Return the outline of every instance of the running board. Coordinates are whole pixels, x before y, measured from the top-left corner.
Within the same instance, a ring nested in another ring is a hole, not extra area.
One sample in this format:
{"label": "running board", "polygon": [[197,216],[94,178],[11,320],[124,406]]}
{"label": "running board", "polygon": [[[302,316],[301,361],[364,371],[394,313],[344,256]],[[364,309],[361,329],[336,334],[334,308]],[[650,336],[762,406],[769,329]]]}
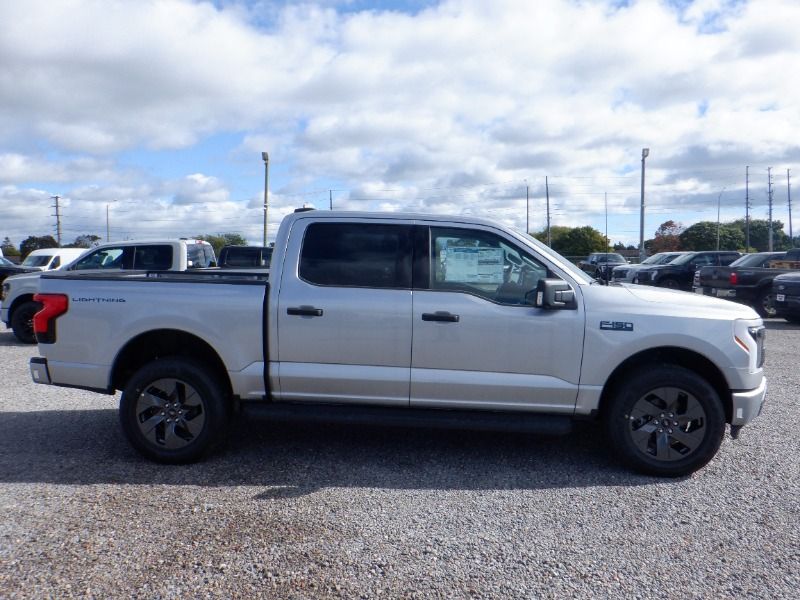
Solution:
{"label": "running board", "polygon": [[262,417],[281,422],[292,421],[311,423],[335,423],[355,425],[378,425],[402,427],[413,427],[530,433],[546,435],[563,435],[571,433],[573,420],[570,416],[519,412],[479,411],[410,408],[315,404],[271,403],[252,401],[241,403],[242,414]]}

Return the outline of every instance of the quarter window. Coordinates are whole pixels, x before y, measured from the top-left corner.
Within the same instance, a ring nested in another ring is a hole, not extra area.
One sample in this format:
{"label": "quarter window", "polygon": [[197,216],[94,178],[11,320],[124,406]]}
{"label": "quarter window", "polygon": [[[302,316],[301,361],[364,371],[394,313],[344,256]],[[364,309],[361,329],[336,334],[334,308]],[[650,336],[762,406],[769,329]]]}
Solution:
{"label": "quarter window", "polygon": [[546,266],[529,254],[496,235],[488,232],[452,228],[431,228],[431,288],[435,290],[458,291],[474,294],[495,302],[506,304],[526,304],[526,293],[536,288],[539,280],[551,276]]}
{"label": "quarter window", "polygon": [[338,223],[313,223],[306,230],[300,257],[299,274],[302,279],[317,285],[383,288],[411,288],[411,228],[405,225]]}

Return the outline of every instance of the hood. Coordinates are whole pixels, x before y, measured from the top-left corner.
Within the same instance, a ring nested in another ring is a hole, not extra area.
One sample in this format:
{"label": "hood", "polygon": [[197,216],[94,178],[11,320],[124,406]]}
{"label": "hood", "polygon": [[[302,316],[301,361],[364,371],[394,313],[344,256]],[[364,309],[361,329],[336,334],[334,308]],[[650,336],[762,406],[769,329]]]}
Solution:
{"label": "hood", "polygon": [[13,282],[19,282],[41,278],[43,271],[39,270],[26,270],[24,273],[15,275],[8,277],[5,281],[6,283]]}
{"label": "hood", "polygon": [[759,318],[756,312],[751,308],[742,304],[707,296],[682,291],[631,284],[619,284],[607,286],[590,286],[593,292],[601,287],[605,289],[601,292],[606,301],[615,302],[620,310],[629,309],[633,311],[637,308],[651,308],[661,313],[672,313],[688,317],[695,316],[702,317],[714,316],[726,318],[755,319]]}

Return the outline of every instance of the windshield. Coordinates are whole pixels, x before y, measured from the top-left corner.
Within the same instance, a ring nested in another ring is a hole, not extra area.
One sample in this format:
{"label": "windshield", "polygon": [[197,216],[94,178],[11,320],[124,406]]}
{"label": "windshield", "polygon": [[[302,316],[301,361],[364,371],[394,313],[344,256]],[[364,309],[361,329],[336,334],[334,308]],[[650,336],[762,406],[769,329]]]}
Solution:
{"label": "windshield", "polygon": [[3,257],[0,257],[0,266],[16,266],[11,261]]}
{"label": "windshield", "polygon": [[681,253],[665,252],[661,252],[653,255],[644,260],[641,264],[653,265],[664,264],[671,262],[681,255]]}
{"label": "windshield", "polygon": [[30,255],[23,260],[22,266],[31,267],[43,267],[47,265],[53,257],[53,255]]}
{"label": "windshield", "polygon": [[730,264],[733,267],[754,267],[761,266],[765,261],[770,260],[778,259],[784,256],[785,253],[766,254],[760,253],[746,254]]}
{"label": "windshield", "polygon": [[695,257],[695,253],[689,253],[682,255],[675,259],[669,264],[674,264],[678,265],[685,264],[691,261]]}

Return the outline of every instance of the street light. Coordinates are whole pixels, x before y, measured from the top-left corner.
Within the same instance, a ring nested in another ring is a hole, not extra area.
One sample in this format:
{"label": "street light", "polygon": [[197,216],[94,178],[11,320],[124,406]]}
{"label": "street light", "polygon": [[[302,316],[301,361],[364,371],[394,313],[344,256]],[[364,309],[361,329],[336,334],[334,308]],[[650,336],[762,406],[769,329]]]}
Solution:
{"label": "street light", "polygon": [[264,241],[263,246],[267,246],[267,212],[269,209],[269,155],[266,151],[261,153],[261,158],[264,162]]}
{"label": "street light", "polygon": [[721,197],[725,190],[727,186],[723,187],[718,196],[718,201],[717,224],[716,247],[717,252],[720,250],[720,217]]}
{"label": "street light", "polygon": [[645,258],[644,237],[645,211],[645,161],[649,154],[649,148],[642,148],[641,184],[640,217],[640,229],[639,252],[639,256],[640,262],[643,262]]}

